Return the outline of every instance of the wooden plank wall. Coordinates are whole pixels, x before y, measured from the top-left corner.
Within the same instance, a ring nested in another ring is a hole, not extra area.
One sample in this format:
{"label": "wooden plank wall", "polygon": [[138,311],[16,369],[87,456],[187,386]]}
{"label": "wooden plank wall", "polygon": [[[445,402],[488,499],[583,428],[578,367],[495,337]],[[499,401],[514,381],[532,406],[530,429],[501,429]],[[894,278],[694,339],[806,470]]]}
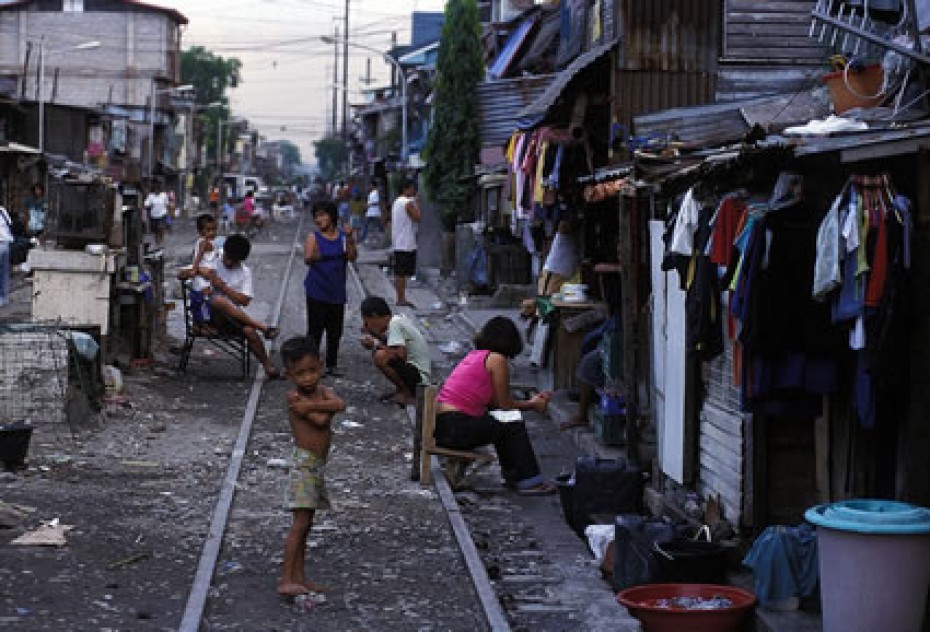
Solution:
{"label": "wooden plank wall", "polygon": [[725,0],[722,54],[719,61],[718,82],[716,95],[718,102],[739,101],[769,94],[790,94],[819,85],[830,52],[815,38],[809,37],[812,10],[816,0],[788,0],[768,1],[746,0]]}
{"label": "wooden plank wall", "polygon": [[724,21],[724,35],[723,58],[733,60],[757,60],[769,63],[807,63],[824,61],[823,48],[816,39],[809,37],[812,10],[816,0],[788,0],[768,1],[748,0],[727,0]]}
{"label": "wooden plank wall", "polygon": [[724,509],[724,517],[735,526],[739,526],[743,520],[747,476],[746,469],[746,431],[749,416],[740,411],[739,392],[733,384],[732,372],[733,360],[731,346],[729,342],[723,355],[706,364],[704,376],[706,395],[700,414],[699,441],[699,474],[698,491],[706,498],[720,496]]}

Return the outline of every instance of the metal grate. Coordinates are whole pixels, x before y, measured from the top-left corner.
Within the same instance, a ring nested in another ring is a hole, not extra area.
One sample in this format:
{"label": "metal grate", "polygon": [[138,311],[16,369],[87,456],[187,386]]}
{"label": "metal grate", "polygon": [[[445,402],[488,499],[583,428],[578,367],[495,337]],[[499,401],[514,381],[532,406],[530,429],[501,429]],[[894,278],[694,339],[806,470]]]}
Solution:
{"label": "metal grate", "polygon": [[30,323],[0,324],[0,424],[25,421],[35,424],[68,422],[66,410],[69,378],[69,363],[72,347],[67,331],[55,326]]}

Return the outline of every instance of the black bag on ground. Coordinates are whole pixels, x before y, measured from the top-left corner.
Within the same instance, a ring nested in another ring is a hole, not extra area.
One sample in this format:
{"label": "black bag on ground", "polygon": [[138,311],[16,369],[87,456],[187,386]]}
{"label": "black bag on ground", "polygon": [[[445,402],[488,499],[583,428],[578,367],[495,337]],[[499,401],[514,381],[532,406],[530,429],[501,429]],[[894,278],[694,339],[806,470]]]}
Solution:
{"label": "black bag on ground", "polygon": [[636,514],[626,513],[615,517],[614,562],[612,584],[615,592],[634,586],[652,583],[660,581],[660,570],[656,557],[655,547],[657,543],[662,544],[669,543],[675,540],[678,531],[674,524],[658,518],[649,518]]}
{"label": "black bag on ground", "polygon": [[642,471],[638,468],[630,466],[625,459],[602,459],[591,456],[582,456],[577,458],[575,468],[575,481],[571,513],[570,526],[582,537],[587,526],[592,523],[592,514],[620,514],[641,513],[643,504],[643,494],[644,480]]}

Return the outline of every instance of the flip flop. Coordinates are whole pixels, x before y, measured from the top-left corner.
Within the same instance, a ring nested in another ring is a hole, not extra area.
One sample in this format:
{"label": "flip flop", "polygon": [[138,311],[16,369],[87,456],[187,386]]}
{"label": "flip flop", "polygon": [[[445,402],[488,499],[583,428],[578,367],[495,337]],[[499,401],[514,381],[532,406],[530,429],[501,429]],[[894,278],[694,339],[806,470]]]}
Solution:
{"label": "flip flop", "polygon": [[399,307],[408,307],[416,310],[416,306],[412,303],[408,301],[404,301],[402,302],[398,302],[396,305]]}
{"label": "flip flop", "polygon": [[282,378],[280,369],[275,368],[270,371],[265,372],[266,379],[270,381]]}
{"label": "flip flop", "polygon": [[396,394],[396,391],[391,391],[383,394],[378,397],[378,401],[385,404],[395,403],[394,398]]}
{"label": "flip flop", "polygon": [[556,492],[556,487],[549,483],[540,483],[539,485],[524,489],[518,489],[517,493],[522,496],[542,496],[551,495]]}
{"label": "flip flop", "polygon": [[280,328],[276,326],[266,328],[263,332],[265,339],[272,341],[276,339],[280,334]]}

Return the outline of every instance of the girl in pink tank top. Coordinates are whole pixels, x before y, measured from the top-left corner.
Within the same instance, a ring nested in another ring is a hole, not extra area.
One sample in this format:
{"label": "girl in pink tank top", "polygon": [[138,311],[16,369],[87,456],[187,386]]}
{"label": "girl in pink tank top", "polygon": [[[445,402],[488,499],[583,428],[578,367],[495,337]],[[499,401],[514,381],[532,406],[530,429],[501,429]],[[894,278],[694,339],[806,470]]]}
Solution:
{"label": "girl in pink tank top", "polygon": [[437,415],[434,435],[437,445],[451,449],[470,450],[490,444],[494,445],[505,481],[517,489],[518,493],[529,495],[552,494],[556,488],[542,476],[525,424],[521,421],[502,423],[487,413],[490,408],[544,412],[552,393],[542,392],[527,400],[514,400],[511,394],[508,360],[522,352],[523,344],[519,331],[513,321],[505,317],[495,317],[488,321],[477,334],[475,341],[476,350],[466,355],[445,381],[437,397]]}

